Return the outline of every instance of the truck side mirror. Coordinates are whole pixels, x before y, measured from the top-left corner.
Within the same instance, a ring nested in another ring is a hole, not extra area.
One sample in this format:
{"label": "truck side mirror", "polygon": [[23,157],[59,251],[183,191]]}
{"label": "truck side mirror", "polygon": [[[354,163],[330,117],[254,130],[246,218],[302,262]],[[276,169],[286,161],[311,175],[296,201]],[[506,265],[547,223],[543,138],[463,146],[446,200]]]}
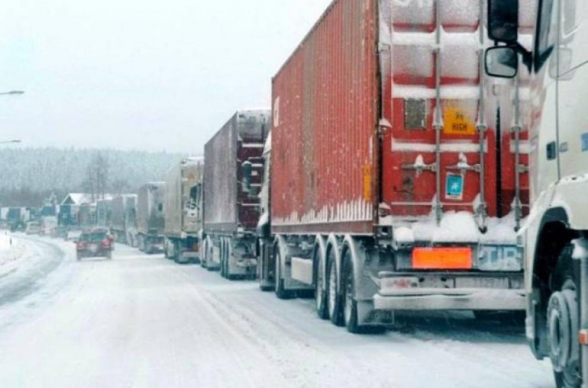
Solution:
{"label": "truck side mirror", "polygon": [[242,164],[243,169],[242,188],[243,192],[248,193],[251,191],[251,187],[252,167],[253,167],[251,161],[247,161]]}
{"label": "truck side mirror", "polygon": [[518,38],[519,1],[520,0],[488,0],[488,34],[489,38],[495,41],[511,44],[517,42]]}
{"label": "truck side mirror", "polygon": [[486,72],[489,76],[503,78],[514,78],[518,72],[518,56],[516,49],[512,47],[501,46],[499,47],[493,47],[488,49],[485,54],[485,66]]}

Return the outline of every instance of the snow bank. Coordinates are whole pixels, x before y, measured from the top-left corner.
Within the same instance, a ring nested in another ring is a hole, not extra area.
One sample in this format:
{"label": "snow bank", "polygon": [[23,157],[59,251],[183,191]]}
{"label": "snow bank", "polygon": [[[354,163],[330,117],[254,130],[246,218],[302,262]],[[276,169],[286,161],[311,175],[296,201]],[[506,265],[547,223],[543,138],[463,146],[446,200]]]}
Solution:
{"label": "snow bank", "polygon": [[7,234],[0,235],[0,277],[12,271],[23,261],[31,257],[32,253],[27,244],[19,239]]}

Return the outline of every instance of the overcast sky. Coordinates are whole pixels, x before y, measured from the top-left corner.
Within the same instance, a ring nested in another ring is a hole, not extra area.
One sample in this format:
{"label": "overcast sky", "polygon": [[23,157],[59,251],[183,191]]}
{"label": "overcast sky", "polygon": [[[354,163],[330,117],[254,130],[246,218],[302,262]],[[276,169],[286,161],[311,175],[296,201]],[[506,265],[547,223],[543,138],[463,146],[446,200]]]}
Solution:
{"label": "overcast sky", "polygon": [[177,151],[184,153],[201,153],[204,144],[238,108],[270,106],[271,78],[332,0],[0,0],[0,91],[25,90],[25,96],[0,96],[0,140],[21,138],[27,146],[92,147]]}

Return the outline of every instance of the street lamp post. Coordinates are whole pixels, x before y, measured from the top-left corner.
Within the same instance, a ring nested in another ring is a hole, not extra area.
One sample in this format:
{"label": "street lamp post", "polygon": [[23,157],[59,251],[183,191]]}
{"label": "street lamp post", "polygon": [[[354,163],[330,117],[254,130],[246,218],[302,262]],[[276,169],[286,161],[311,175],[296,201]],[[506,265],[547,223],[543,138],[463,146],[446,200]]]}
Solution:
{"label": "street lamp post", "polygon": [[0,95],[22,95],[26,92],[22,91],[14,90],[15,91],[4,92],[0,93]]}

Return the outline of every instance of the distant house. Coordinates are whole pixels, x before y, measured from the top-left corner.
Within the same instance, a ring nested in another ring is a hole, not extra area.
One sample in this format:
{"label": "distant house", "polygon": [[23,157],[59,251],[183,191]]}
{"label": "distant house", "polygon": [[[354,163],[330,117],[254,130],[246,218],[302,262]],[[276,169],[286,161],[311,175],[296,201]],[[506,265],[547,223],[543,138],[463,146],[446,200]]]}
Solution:
{"label": "distant house", "polygon": [[60,205],[71,205],[76,206],[93,204],[101,200],[111,200],[116,196],[112,194],[105,194],[102,196],[96,197],[94,202],[91,194],[85,193],[69,193],[65,198]]}
{"label": "distant house", "polygon": [[69,193],[61,203],[62,207],[64,205],[70,205],[79,206],[85,204],[90,204],[94,201],[92,201],[92,196],[91,194],[79,193]]}

